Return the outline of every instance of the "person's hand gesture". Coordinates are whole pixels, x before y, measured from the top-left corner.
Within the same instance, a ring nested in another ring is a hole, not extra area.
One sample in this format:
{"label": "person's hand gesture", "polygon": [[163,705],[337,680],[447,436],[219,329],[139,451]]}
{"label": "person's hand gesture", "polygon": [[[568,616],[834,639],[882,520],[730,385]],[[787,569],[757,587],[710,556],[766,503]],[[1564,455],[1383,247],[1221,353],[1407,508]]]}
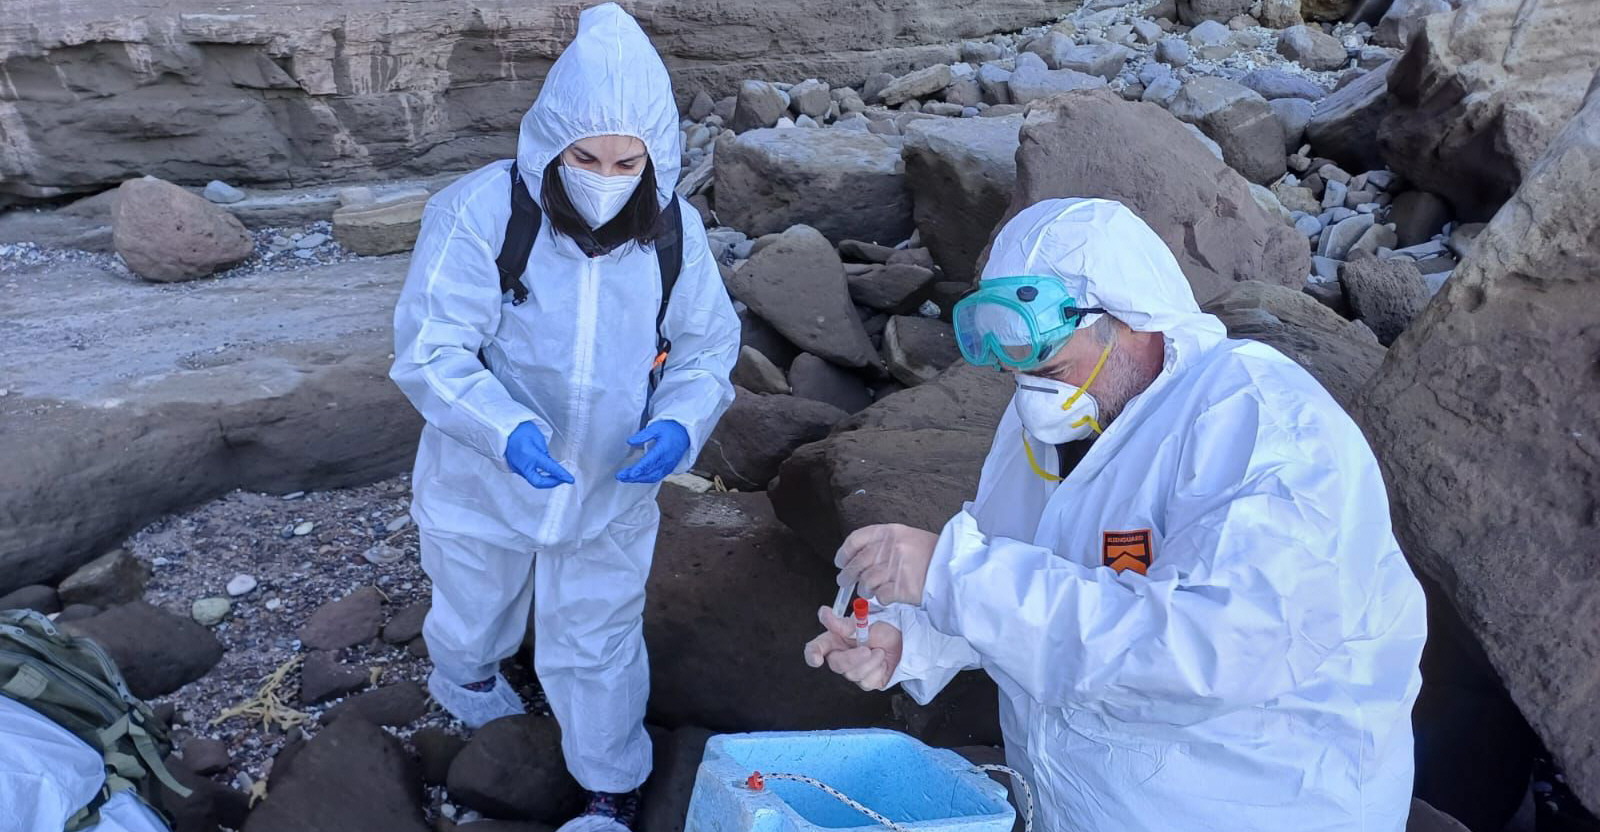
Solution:
{"label": "person's hand gesture", "polygon": [[630,446],[639,447],[650,444],[648,451],[633,465],[616,474],[616,480],[626,483],[647,484],[658,483],[671,473],[682,460],[690,445],[690,439],[685,428],[679,422],[664,419],[652,423],[626,441]]}
{"label": "person's hand gesture", "polygon": [[858,594],[864,598],[873,598],[880,604],[902,603],[918,606],[922,603],[927,572],[939,535],[900,524],[881,524],[861,528],[849,535],[836,554],[835,564],[841,571],[837,579],[840,588],[856,584]]}
{"label": "person's hand gesture", "polygon": [[867,647],[857,646],[854,621],[836,616],[830,607],[821,607],[818,616],[826,631],[805,645],[805,659],[810,667],[819,668],[825,664],[833,671],[867,691],[883,690],[887,687],[900,661],[903,650],[903,637],[899,629],[886,622],[870,623]]}
{"label": "person's hand gesture", "polygon": [[573,476],[550,456],[544,435],[534,423],[530,421],[518,425],[509,437],[505,454],[507,462],[511,468],[535,488],[546,489],[575,482]]}

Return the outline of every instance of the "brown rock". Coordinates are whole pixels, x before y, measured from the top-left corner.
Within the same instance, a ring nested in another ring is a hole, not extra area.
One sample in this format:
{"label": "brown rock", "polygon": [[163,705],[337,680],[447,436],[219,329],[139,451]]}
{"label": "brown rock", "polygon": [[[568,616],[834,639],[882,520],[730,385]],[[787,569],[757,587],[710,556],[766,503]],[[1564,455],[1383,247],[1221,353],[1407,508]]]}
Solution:
{"label": "brown rock", "polygon": [[423,815],[421,782],[416,767],[400,743],[381,728],[359,720],[345,720],[325,727],[294,756],[292,767],[281,774],[275,765],[268,798],[249,815],[242,832],[430,832]]}
{"label": "brown rock", "polygon": [[247,259],[253,254],[253,240],[241,223],[224,209],[171,183],[147,176],[122,183],[113,211],[113,237],[115,248],[130,270],[149,281],[174,282],[203,277]]}
{"label": "brown rock", "polygon": [[1429,298],[1427,286],[1413,261],[1405,258],[1382,260],[1368,258],[1346,262],[1340,267],[1339,278],[1352,311],[1357,318],[1368,325],[1384,345],[1391,345],[1423,310]]}
{"label": "brown rock", "polygon": [[[832,244],[816,230],[806,226],[794,226],[782,236],[781,241],[758,252],[727,284],[730,292],[795,345],[844,367],[861,368],[878,364],[878,358],[851,303],[842,264]],[[788,132],[822,132],[793,130]]]}
{"label": "brown rock", "polygon": [[559,823],[569,819],[581,797],[579,787],[567,772],[560,745],[560,728],[553,718],[528,714],[497,719],[480,728],[470,742],[454,758],[450,765],[447,780],[450,797],[460,804],[494,818]]}
{"label": "brown rock", "polygon": [[342,599],[325,604],[317,610],[299,630],[298,636],[307,650],[339,650],[368,642],[378,637],[383,620],[383,595],[373,587],[361,587]]}
{"label": "brown rock", "polygon": [[889,371],[894,378],[910,388],[937,378],[943,371],[961,359],[955,340],[951,324],[939,320],[915,316],[894,316],[888,320],[884,333],[884,351]]}
{"label": "brown rock", "polygon": [[100,644],[117,664],[133,694],[141,698],[150,699],[170,693],[203,676],[222,659],[223,648],[210,631],[185,617],[175,615],[140,601],[112,608],[91,617],[73,620],[61,628],[72,635],[90,638]]}
{"label": "brown rock", "polygon": [[341,697],[367,686],[369,682],[369,672],[364,668],[347,667],[341,664],[334,652],[317,650],[307,655],[301,667],[300,702],[301,706],[312,706]]}
{"label": "brown rock", "polygon": [[754,237],[783,232],[798,223],[814,227],[835,243],[851,238],[891,245],[909,237],[912,229],[911,207],[898,146],[875,134],[841,130],[789,129],[756,129],[736,136],[728,131],[719,136],[714,154],[716,209],[719,220]]}
{"label": "brown rock", "polygon": [[1505,686],[1565,772],[1567,783],[1590,810],[1600,810],[1600,724],[1592,691],[1600,684],[1600,636],[1589,609],[1600,590],[1600,566],[1590,545],[1600,480],[1594,460],[1600,457],[1600,387],[1593,383],[1594,356],[1600,354],[1593,299],[1600,283],[1600,206],[1593,184],[1600,165],[1600,83],[1593,83],[1578,115],[1550,142],[1544,156],[1528,168],[1521,186],[1480,235],[1473,250],[1407,333],[1399,339],[1362,399],[1357,415],[1385,469],[1398,538],[1410,560],[1439,587],[1479,641]]}
{"label": "brown rock", "polygon": [[780,465],[798,447],[826,436],[832,427],[847,416],[844,411],[826,403],[789,395],[759,395],[737,387],[735,400],[719,422],[693,467],[709,477],[719,475],[728,487],[745,491],[762,490],[777,473]]}
{"label": "brown rock", "polygon": [[1592,0],[1544,0],[1533,5],[1519,0],[1476,0],[1455,11],[1423,18],[1414,46],[1400,59],[1388,83],[1394,101],[1377,134],[1384,159],[1418,188],[1443,196],[1464,221],[1486,220],[1514,191],[1556,133],[1578,109],[1591,78],[1600,68],[1600,37],[1596,37],[1597,9]]}
{"label": "brown rock", "polygon": [[333,215],[333,235],[340,245],[356,254],[374,256],[410,251],[414,246],[420,231],[422,216],[428,198],[419,196],[411,198],[371,205],[353,205],[337,209]]}
{"label": "brown rock", "polygon": [[1341,87],[1319,102],[1306,131],[1307,139],[1317,154],[1334,160],[1351,170],[1366,170],[1382,168],[1383,161],[1373,137],[1389,110],[1390,100],[1386,90],[1387,79],[1395,63],[1391,62],[1360,76],[1350,84]]}
{"label": "brown rock", "polygon": [[404,644],[421,635],[424,622],[431,607],[430,601],[422,601],[410,605],[395,613],[381,631],[383,640],[390,644]]}
{"label": "brown rock", "polygon": [[140,599],[150,576],[150,568],[122,548],[117,548],[84,566],[62,582],[58,590],[62,604],[84,604],[107,607]]}
{"label": "brown rock", "polygon": [[1098,197],[1123,201],[1168,243],[1201,303],[1219,294],[1235,281],[1253,279],[1299,287],[1310,270],[1308,247],[1302,235],[1265,213],[1254,201],[1246,180],[1206,150],[1177,119],[1154,104],[1124,102],[1107,92],[1078,92],[1034,108],[1023,129],[1018,159],[1018,187],[1008,217],[1026,206],[1050,197]]}
{"label": "brown rock", "polygon": [[415,682],[406,680],[350,697],[324,713],[321,720],[324,725],[332,725],[347,716],[382,726],[400,727],[408,725],[425,716],[427,709],[427,696]]}
{"label": "brown rock", "polygon": [[1270,285],[1254,281],[1244,281],[1233,285],[1231,290],[1205,307],[1205,311],[1217,316],[1227,326],[1230,337],[1258,340],[1280,351],[1307,370],[1347,410],[1351,409],[1359,392],[1383,361],[1385,350],[1366,326],[1345,319],[1308,294],[1287,287]]}

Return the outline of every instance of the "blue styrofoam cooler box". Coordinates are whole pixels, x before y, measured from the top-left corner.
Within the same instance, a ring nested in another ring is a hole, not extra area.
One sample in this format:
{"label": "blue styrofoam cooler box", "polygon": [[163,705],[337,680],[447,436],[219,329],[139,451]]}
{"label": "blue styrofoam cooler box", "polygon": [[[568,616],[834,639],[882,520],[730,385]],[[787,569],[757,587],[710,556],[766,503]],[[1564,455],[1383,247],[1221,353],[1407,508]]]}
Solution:
{"label": "blue styrofoam cooler box", "polygon": [[891,730],[854,730],[716,735],[708,742],[692,794],[685,832],[812,832],[816,830],[885,830],[879,823],[807,783],[768,780],[764,791],[750,790],[745,783],[752,771],[812,776],[909,829],[948,832],[1011,832],[1015,816],[1003,787],[954,752],[929,747],[908,736]]}

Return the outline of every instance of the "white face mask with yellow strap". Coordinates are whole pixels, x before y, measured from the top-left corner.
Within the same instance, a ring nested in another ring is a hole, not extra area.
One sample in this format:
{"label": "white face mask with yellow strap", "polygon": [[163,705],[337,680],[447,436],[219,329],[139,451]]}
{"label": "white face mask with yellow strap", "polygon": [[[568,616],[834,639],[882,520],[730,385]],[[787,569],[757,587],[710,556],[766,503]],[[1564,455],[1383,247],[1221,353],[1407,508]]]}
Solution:
{"label": "white face mask with yellow strap", "polygon": [[1112,347],[1108,344],[1082,387],[1077,387],[1049,378],[1023,374],[1017,376],[1018,389],[1015,399],[1018,415],[1027,434],[1042,442],[1055,445],[1086,438],[1101,432],[1098,403],[1087,391],[1106,363]]}

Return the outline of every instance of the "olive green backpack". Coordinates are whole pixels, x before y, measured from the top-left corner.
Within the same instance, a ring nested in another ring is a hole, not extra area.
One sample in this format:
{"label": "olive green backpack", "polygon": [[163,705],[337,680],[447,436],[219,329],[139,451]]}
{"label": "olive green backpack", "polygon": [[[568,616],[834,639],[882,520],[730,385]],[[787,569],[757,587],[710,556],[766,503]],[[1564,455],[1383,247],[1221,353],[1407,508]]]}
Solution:
{"label": "olive green backpack", "polygon": [[17,701],[46,716],[103,754],[107,781],[95,799],[68,820],[67,832],[83,829],[99,822],[99,808],[115,793],[131,790],[150,806],[156,806],[156,792],[162,784],[183,798],[191,792],[176,781],[161,761],[171,747],[170,735],[149,707],[130,692],[118,668],[101,647],[90,640],[68,636],[57,629],[45,616],[30,610],[0,611],[0,694]]}

